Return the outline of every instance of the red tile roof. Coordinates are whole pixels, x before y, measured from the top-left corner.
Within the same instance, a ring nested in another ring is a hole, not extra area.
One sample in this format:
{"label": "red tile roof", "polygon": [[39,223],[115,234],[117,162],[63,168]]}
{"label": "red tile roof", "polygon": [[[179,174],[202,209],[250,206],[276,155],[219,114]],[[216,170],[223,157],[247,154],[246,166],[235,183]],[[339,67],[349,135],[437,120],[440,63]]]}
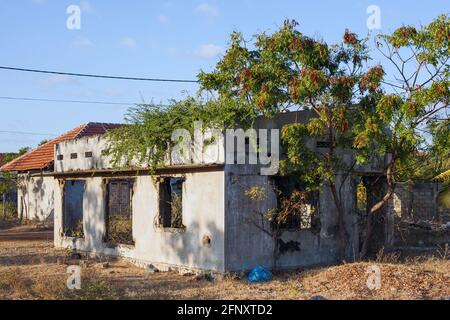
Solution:
{"label": "red tile roof", "polygon": [[0,170],[7,171],[17,171],[40,170],[45,169],[53,163],[54,159],[54,148],[55,144],[68,140],[88,136],[103,134],[108,130],[117,128],[121,126],[120,124],[98,123],[92,123],[92,122],[80,126],[46,143],[32,150],[10,162],[1,167]]}

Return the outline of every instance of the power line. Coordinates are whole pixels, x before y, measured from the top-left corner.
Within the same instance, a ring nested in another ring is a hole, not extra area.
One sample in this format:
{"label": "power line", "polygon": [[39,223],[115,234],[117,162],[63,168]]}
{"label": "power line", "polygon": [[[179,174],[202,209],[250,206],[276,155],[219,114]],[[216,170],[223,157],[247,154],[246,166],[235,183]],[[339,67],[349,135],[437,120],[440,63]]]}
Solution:
{"label": "power line", "polygon": [[130,103],[126,102],[122,103],[118,102],[94,101],[80,100],[74,100],[52,99],[38,98],[16,97],[4,96],[0,96],[0,99],[5,100],[32,101],[49,102],[70,103],[89,104],[93,104],[114,105],[119,105],[126,106],[135,105],[138,103]]}
{"label": "power line", "polygon": [[57,134],[47,133],[39,133],[33,132],[15,131],[10,131],[0,130],[0,133],[15,134],[27,135],[44,136],[57,136]]}
{"label": "power line", "polygon": [[124,80],[143,81],[164,82],[187,83],[198,83],[198,81],[196,80],[176,79],[154,78],[129,77],[119,76],[104,75],[92,74],[74,73],[55,71],[44,70],[21,68],[4,66],[0,66],[0,69],[16,71],[39,73],[49,74],[64,75],[81,77],[102,78],[107,79]]}

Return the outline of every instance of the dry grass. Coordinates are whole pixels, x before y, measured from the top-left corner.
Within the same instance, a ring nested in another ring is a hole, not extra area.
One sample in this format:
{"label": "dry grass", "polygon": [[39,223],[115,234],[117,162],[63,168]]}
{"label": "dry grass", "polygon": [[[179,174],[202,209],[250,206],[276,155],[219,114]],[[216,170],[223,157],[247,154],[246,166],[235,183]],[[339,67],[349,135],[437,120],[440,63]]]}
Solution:
{"label": "dry grass", "polygon": [[126,244],[133,245],[134,243],[132,236],[132,222],[131,218],[125,215],[114,215],[109,218],[109,230],[108,234],[110,242],[114,244]]}
{"label": "dry grass", "polygon": [[[124,260],[110,261],[106,266],[104,261],[87,259],[71,261],[66,250],[53,250],[51,242],[34,241],[32,242],[0,242],[0,299],[253,299],[308,299],[313,296],[320,295],[328,299],[439,299],[450,296],[450,261],[437,257],[419,257],[402,262],[396,256],[380,253],[375,261],[349,264],[276,274],[271,282],[260,284],[250,284],[244,279],[240,280],[230,277],[215,281],[195,280],[193,276],[182,276],[175,272],[148,274],[142,269],[133,266]],[[67,278],[66,269],[68,264],[80,264],[82,268],[82,289],[78,291],[71,291],[65,288]],[[381,289],[371,291],[366,287],[367,268],[375,263],[381,270]]]}

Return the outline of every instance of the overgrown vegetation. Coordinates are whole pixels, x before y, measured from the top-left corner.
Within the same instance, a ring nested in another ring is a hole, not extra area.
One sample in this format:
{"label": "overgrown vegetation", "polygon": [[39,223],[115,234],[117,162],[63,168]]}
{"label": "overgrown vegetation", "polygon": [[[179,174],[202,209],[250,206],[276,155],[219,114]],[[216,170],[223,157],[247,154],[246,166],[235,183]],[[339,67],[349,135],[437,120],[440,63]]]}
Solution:
{"label": "overgrown vegetation", "polygon": [[65,231],[65,235],[69,237],[82,238],[84,238],[84,228],[82,219],[78,219],[80,220],[77,220],[75,225],[71,227],[70,227],[66,230]]}
{"label": "overgrown vegetation", "polygon": [[9,228],[17,225],[21,223],[17,213],[17,209],[15,205],[10,203],[6,203],[4,204],[0,203],[0,212],[2,216],[1,215],[0,222],[0,229]]}
{"label": "overgrown vegetation", "polygon": [[125,120],[128,125],[108,132],[108,136],[111,143],[105,153],[112,157],[115,166],[124,167],[140,167],[144,166],[151,170],[164,167],[167,153],[177,143],[171,140],[173,131],[177,129],[185,129],[194,132],[194,121],[201,121],[204,128],[216,128],[221,129],[240,125],[247,127],[252,123],[257,114],[253,110],[242,108],[239,103],[228,102],[218,103],[214,101],[205,101],[199,97],[195,98],[191,97],[181,101],[172,100],[168,105],[147,104],[131,107],[126,115]]}
{"label": "overgrown vegetation", "polygon": [[[273,254],[272,252],[273,269],[277,269],[277,262],[282,253],[280,249],[283,233],[288,230],[298,230],[303,229],[308,230],[314,233],[320,232],[320,219],[318,211],[308,203],[308,195],[305,191],[294,190],[289,197],[280,196],[280,204],[279,208],[269,208],[266,210],[255,210],[252,216],[248,217],[247,222],[254,226],[273,240]],[[252,201],[258,205],[267,199],[267,191],[260,186],[252,187],[245,191],[245,195]]]}
{"label": "overgrown vegetation", "polygon": [[172,200],[170,204],[171,208],[171,222],[172,228],[175,228],[182,229],[186,227],[183,225],[182,216],[183,218],[182,211],[182,197],[175,193],[172,193]]}
{"label": "overgrown vegetation", "polygon": [[450,208],[450,169],[449,169],[436,177],[435,180],[443,182],[444,184],[443,188],[440,191],[437,200],[439,204],[446,208]]}
{"label": "overgrown vegetation", "polygon": [[132,221],[129,216],[125,215],[113,215],[109,217],[108,224],[108,242],[115,244],[122,244],[133,245],[134,243],[132,232]]}

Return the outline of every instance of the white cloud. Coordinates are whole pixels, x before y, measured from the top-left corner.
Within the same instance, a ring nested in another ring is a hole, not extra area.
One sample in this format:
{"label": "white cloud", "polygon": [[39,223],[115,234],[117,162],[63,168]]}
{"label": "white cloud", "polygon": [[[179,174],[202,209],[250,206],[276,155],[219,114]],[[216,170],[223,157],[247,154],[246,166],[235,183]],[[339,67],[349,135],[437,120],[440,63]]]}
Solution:
{"label": "white cloud", "polygon": [[200,46],[196,52],[194,53],[200,57],[207,59],[213,58],[218,56],[224,53],[224,48],[220,46],[212,44],[207,44]]}
{"label": "white cloud", "polygon": [[165,25],[167,25],[171,22],[170,21],[169,17],[168,17],[164,15],[160,15],[156,17],[157,21],[162,24]]}
{"label": "white cloud", "polygon": [[121,39],[120,44],[122,47],[127,48],[134,48],[136,47],[136,43],[134,39],[130,37],[125,37]]}
{"label": "white cloud", "polygon": [[221,14],[220,10],[215,6],[207,3],[203,3],[199,5],[198,5],[196,9],[196,12],[210,19],[219,17]]}
{"label": "white cloud", "polygon": [[80,48],[90,48],[95,47],[95,44],[90,40],[87,37],[79,36],[74,40],[71,42],[72,46]]}

